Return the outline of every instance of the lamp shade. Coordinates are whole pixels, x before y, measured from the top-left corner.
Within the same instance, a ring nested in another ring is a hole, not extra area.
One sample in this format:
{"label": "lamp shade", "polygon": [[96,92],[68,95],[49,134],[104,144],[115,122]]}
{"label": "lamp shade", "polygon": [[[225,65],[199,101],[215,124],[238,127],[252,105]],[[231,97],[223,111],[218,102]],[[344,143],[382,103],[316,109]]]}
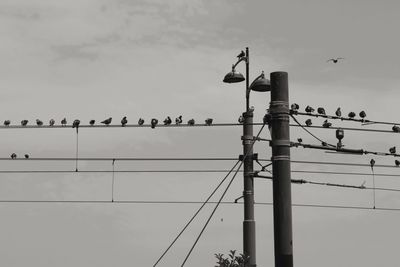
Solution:
{"label": "lamp shade", "polygon": [[264,78],[265,77],[261,77],[252,82],[249,88],[250,88],[250,90],[261,92],[271,91],[270,81],[269,80]]}
{"label": "lamp shade", "polygon": [[223,82],[228,83],[236,83],[241,82],[245,80],[244,76],[240,73],[234,70],[225,75]]}

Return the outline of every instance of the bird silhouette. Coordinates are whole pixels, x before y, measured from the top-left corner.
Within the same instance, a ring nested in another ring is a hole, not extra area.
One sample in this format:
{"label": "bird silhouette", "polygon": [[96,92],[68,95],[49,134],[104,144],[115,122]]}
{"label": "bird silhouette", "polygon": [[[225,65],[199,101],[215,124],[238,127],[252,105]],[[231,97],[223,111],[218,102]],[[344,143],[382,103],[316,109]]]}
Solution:
{"label": "bird silhouette", "polygon": [[324,121],[322,126],[325,128],[328,128],[332,126],[332,123],[328,122],[328,120],[326,120]]}
{"label": "bird silhouette", "polygon": [[398,168],[400,165],[400,161],[399,160],[395,160],[395,164]]}
{"label": "bird silhouette", "polygon": [[213,120],[212,118],[208,118],[205,120],[205,124],[208,126],[210,126],[212,124]]}
{"label": "bird silhouette", "polygon": [[244,122],[244,117],[242,115],[238,118],[238,122],[241,124],[245,123]]}
{"label": "bird silhouette", "polygon": [[349,112],[348,117],[353,119],[356,115],[354,112]]}
{"label": "bird silhouette", "polygon": [[305,111],[308,113],[313,113],[315,111],[314,108],[313,108],[310,106],[306,106]]}
{"label": "bird silhouette", "polygon": [[312,124],[312,120],[311,119],[307,119],[305,122],[306,126],[311,126]]}
{"label": "bird silhouette", "polygon": [[95,123],[95,119],[94,121],[93,119],[89,121],[89,123],[92,127]]}
{"label": "bird silhouette", "polygon": [[341,114],[341,109],[342,108],[338,107],[335,113],[337,117],[341,117],[342,113]]}
{"label": "bird silhouette", "polygon": [[303,142],[302,138],[297,138],[298,143],[302,143]]}
{"label": "bird silhouette", "polygon": [[171,118],[169,117],[171,116],[167,116],[166,120],[165,118],[163,122],[164,124],[165,125],[170,125],[172,122]]}
{"label": "bird silhouette", "polygon": [[375,164],[375,160],[373,159],[371,159],[370,162],[371,169],[373,169],[373,168]]}
{"label": "bird silhouette", "polygon": [[393,131],[396,132],[400,132],[400,127],[396,125],[395,124],[392,128]]}
{"label": "bird silhouette", "polygon": [[175,122],[177,125],[182,123],[182,115],[178,116],[175,120]]}
{"label": "bird silhouette", "polygon": [[188,120],[187,124],[191,126],[193,126],[195,124],[195,120],[193,119],[189,119],[191,120]]}
{"label": "bird silhouette", "polygon": [[49,122],[49,126],[54,126],[55,122],[55,120],[54,119],[50,119]]}
{"label": "bird silhouette", "polygon": [[326,142],[322,142],[321,145],[325,147],[327,146],[327,143]]}
{"label": "bird silhouette", "polygon": [[359,114],[359,115],[363,120],[366,116],[366,115],[365,111],[361,111]]}
{"label": "bird silhouette", "polygon": [[158,120],[154,118],[151,120],[151,128],[153,128],[154,129],[158,123]]}
{"label": "bird silhouette", "polygon": [[138,125],[143,125],[145,121],[143,120],[145,119],[139,118],[138,123]]}
{"label": "bird silhouette", "polygon": [[245,52],[243,50],[240,52],[241,53],[237,55],[238,60],[239,59],[245,56]]}
{"label": "bird silhouette", "polygon": [[29,155],[27,154],[24,155],[25,159],[29,159]]}
{"label": "bird silhouette", "polygon": [[325,109],[321,107],[318,107],[317,110],[318,114],[325,115],[326,115]]}
{"label": "bird silhouette", "polygon": [[80,120],[77,119],[73,121],[72,128],[78,128],[80,124]]}
{"label": "bird silhouette", "polygon": [[37,126],[42,126],[43,124],[43,122],[41,120],[37,119],[36,118],[36,122]]}
{"label": "bird silhouette", "polygon": [[112,119],[110,116],[109,118],[101,122],[102,123],[108,126],[111,122],[112,120]]}
{"label": "bird silhouette", "polygon": [[291,108],[293,111],[297,111],[299,109],[299,105],[297,103],[293,103],[291,106]]}
{"label": "bird silhouette", "polygon": [[9,126],[11,122],[9,121],[11,120],[5,120],[4,123],[5,126]]}
{"label": "bird silhouette", "polygon": [[389,147],[389,152],[392,154],[396,154],[396,147],[395,146],[390,148]]}
{"label": "bird silhouette", "polygon": [[67,122],[66,118],[63,118],[61,121],[61,125],[64,126],[66,126]]}
{"label": "bird silhouette", "polygon": [[28,120],[22,120],[21,123],[22,126],[26,126],[28,124]]}
{"label": "bird silhouette", "polygon": [[10,155],[11,159],[16,159],[17,157],[18,156],[14,153],[13,153]]}
{"label": "bird silhouette", "polygon": [[127,117],[125,116],[121,119],[121,124],[123,128],[128,122]]}
{"label": "bird silhouette", "polygon": [[332,58],[327,60],[327,62],[330,62],[331,61],[336,64],[336,62],[337,64],[339,60],[343,60],[345,58],[339,57],[337,58]]}

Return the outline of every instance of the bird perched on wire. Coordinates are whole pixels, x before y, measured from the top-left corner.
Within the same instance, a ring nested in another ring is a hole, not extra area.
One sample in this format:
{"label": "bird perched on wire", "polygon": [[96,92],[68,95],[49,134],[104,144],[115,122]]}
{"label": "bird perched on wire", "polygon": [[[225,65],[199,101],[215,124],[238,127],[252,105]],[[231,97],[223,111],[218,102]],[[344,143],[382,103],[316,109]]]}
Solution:
{"label": "bird perched on wire", "polygon": [[93,126],[95,123],[95,119],[94,121],[93,119],[89,121],[90,126]]}
{"label": "bird perched on wire", "polygon": [[50,119],[49,122],[49,126],[54,126],[55,122],[55,120],[54,119]]}
{"label": "bird perched on wire", "polygon": [[354,112],[349,112],[348,117],[353,119],[356,115]]}
{"label": "bird perched on wire", "polygon": [[371,169],[373,170],[373,168],[375,164],[375,160],[373,159],[371,159],[370,162]]}
{"label": "bird perched on wire", "polygon": [[165,125],[170,125],[172,122],[171,118],[169,117],[171,116],[167,116],[166,120],[165,118],[163,122],[164,124]]}
{"label": "bird perched on wire", "polygon": [[242,115],[238,118],[238,122],[241,124],[245,123],[244,122],[244,117]]}
{"label": "bird perched on wire", "polygon": [[213,120],[212,118],[208,118],[205,120],[205,124],[208,126],[210,126],[212,124]]}
{"label": "bird perched on wire", "polygon": [[339,57],[335,58],[332,58],[327,60],[327,62],[330,62],[331,61],[336,64],[336,62],[337,64],[339,60],[343,60],[345,58]]}
{"label": "bird perched on wire", "polygon": [[315,111],[313,107],[312,109],[312,107],[308,105],[307,107],[306,105],[305,111],[308,113],[313,113]]}
{"label": "bird perched on wire", "polygon": [[302,138],[297,138],[298,143],[302,143],[303,142]]}
{"label": "bird perched on wire", "polygon": [[328,128],[332,126],[332,123],[328,122],[328,120],[326,120],[324,121],[322,126],[325,128]]}
{"label": "bird perched on wire", "polygon": [[121,120],[121,126],[124,127],[128,122],[127,118],[125,115]]}
{"label": "bird perched on wire", "polygon": [[390,148],[389,147],[389,152],[392,154],[396,154],[396,147],[395,146]]}
{"label": "bird perched on wire", "polygon": [[22,120],[21,123],[22,126],[26,126],[28,124],[28,120]]}
{"label": "bird perched on wire", "polygon": [[311,126],[312,124],[312,120],[311,119],[307,119],[305,122],[306,126]]}
{"label": "bird perched on wire", "polygon": [[77,119],[73,121],[72,128],[78,128],[80,124],[80,120]]}
{"label": "bird perched on wire", "polygon": [[176,118],[175,119],[175,123],[178,125],[182,123],[182,115],[181,115]]}
{"label": "bird perched on wire", "polygon": [[395,160],[395,164],[398,168],[400,165],[400,161],[399,160]]}
{"label": "bird perched on wire", "polygon": [[392,128],[393,132],[400,132],[400,127],[396,125],[395,124]]}
{"label": "bird perched on wire", "polygon": [[366,115],[365,111],[361,111],[359,114],[359,115],[363,120],[366,116]]}
{"label": "bird perched on wire", "polygon": [[189,119],[191,120],[188,120],[187,124],[191,126],[193,126],[195,124],[195,120],[193,119]]}
{"label": "bird perched on wire", "polygon": [[245,56],[245,52],[243,50],[239,53],[241,54],[238,54],[237,58],[239,59]]}
{"label": "bird perched on wire", "polygon": [[326,115],[325,109],[321,107],[318,107],[317,110],[318,114],[322,115]]}
{"label": "bird perched on wire", "polygon": [[112,119],[110,116],[109,118],[101,122],[102,123],[106,125],[107,126],[111,123]]}
{"label": "bird perched on wire", "polygon": [[37,119],[36,118],[36,122],[37,126],[42,126],[43,124],[43,122],[41,120]]}
{"label": "bird perched on wire", "polygon": [[143,120],[145,119],[139,118],[138,123],[138,125],[143,125],[145,121]]}
{"label": "bird perched on wire", "polygon": [[66,118],[63,118],[61,121],[61,125],[64,126],[66,126],[67,122]]}
{"label": "bird perched on wire", "polygon": [[14,153],[13,153],[10,155],[11,159],[16,159],[17,157],[18,156]]}
{"label": "bird perched on wire", "polygon": [[11,120],[5,120],[4,123],[5,126],[9,126],[11,122],[9,121]]}
{"label": "bird perched on wire", "polygon": [[27,154],[24,155],[25,159],[29,159],[29,155]]}
{"label": "bird perched on wire", "polygon": [[337,117],[341,117],[342,113],[341,114],[341,109],[342,108],[338,107],[335,113]]}
{"label": "bird perched on wire", "polygon": [[293,103],[291,106],[291,110],[294,111],[300,110],[299,109],[299,105],[297,103]]}
{"label": "bird perched on wire", "polygon": [[154,118],[151,120],[151,128],[153,128],[154,129],[158,123],[158,120]]}

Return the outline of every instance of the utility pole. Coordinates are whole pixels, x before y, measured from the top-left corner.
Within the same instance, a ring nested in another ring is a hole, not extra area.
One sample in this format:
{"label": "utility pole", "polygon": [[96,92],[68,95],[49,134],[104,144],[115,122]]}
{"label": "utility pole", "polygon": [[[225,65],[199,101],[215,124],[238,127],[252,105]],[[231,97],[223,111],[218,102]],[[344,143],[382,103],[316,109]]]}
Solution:
{"label": "utility pole", "polygon": [[271,101],[269,110],[271,115],[272,160],[273,182],[273,203],[274,225],[274,240],[275,262],[275,267],[293,267],[292,221],[291,184],[290,155],[289,120],[288,85],[288,74],[285,72],[274,72],[270,74],[271,88]]}

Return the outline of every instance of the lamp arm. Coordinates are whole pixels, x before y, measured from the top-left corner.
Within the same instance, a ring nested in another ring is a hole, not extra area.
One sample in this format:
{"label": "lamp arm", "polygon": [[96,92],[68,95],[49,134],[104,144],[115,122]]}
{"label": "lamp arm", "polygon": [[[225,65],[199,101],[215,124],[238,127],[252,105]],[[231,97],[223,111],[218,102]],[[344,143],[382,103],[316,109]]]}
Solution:
{"label": "lamp arm", "polygon": [[233,65],[232,66],[232,70],[234,70],[238,64],[242,61],[247,61],[247,57],[243,57],[239,58],[239,60]]}

